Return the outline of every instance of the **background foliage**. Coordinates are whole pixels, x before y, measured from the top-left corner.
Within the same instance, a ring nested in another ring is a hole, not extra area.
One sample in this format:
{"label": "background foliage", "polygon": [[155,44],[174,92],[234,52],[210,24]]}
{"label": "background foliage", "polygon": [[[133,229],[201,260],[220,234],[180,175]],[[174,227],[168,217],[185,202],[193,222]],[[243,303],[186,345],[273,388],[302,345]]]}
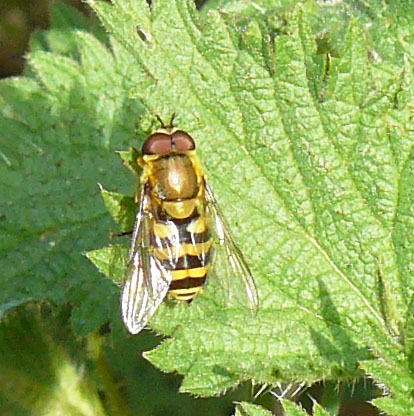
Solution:
{"label": "background foliage", "polygon": [[[103,414],[164,414],[170,402],[163,393],[172,379],[157,373],[155,382],[147,383],[155,370],[139,358],[141,350],[154,348],[158,339],[148,334],[129,338],[119,322],[118,288],[111,280],[121,281],[126,241],[110,239],[110,233],[130,229],[134,214],[132,199],[136,181],[114,151],[137,147],[156,126],[155,113],[167,120],[176,111],[179,127],[190,132],[196,140],[211,183],[238,242],[254,272],[260,295],[260,312],[254,318],[239,307],[222,302],[212,279],[205,293],[189,307],[166,302],[149,325],[156,332],[170,337],[144,356],[158,368],[184,376],[180,390],[203,396],[217,395],[246,381],[245,388],[234,393],[234,398],[251,400],[248,381],[261,385],[298,382],[353,381],[367,374],[393,394],[375,399],[374,404],[390,415],[412,414],[412,306],[413,228],[412,51],[411,4],[342,2],[333,5],[315,2],[239,1],[207,1],[198,13],[189,0],[152,2],[119,0],[112,3],[89,1],[104,27],[60,3],[53,8],[51,30],[33,35],[24,77],[4,79],[0,84],[1,227],[2,275],[0,282],[1,351],[0,402],[9,414]],[[197,401],[187,397],[167,414],[202,414],[230,414],[230,400]],[[266,414],[265,410],[245,403],[239,405],[236,414]],[[288,415],[305,414],[299,407],[286,403]],[[340,413],[339,406],[321,401],[332,415]],[[30,401],[22,394],[32,385],[38,386]],[[105,279],[83,255],[87,250],[89,259],[110,279]],[[158,383],[157,400],[151,400],[154,383]],[[97,182],[109,189],[101,197]],[[314,415],[327,413],[315,406]],[[269,408],[269,395],[261,402]],[[111,222],[108,209],[118,224]]]}

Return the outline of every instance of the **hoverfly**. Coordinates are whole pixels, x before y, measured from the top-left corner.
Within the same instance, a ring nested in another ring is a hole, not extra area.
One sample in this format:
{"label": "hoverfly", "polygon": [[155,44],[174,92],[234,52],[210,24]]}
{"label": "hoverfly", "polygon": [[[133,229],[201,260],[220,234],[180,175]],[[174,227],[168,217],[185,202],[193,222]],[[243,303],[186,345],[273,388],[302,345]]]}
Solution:
{"label": "hoverfly", "polygon": [[190,303],[202,289],[208,275],[214,268],[217,281],[229,300],[235,300],[255,312],[258,304],[257,290],[250,271],[232,237],[211,190],[206,181],[204,173],[196,153],[194,141],[189,134],[172,126],[172,119],[169,127],[164,125],[147,139],[142,146],[142,156],[138,161],[143,169],[141,184],[136,193],[136,199],[139,204],[131,244],[125,282],[122,292],[121,303],[123,321],[130,333],[136,334],[141,331],[166,296]]}

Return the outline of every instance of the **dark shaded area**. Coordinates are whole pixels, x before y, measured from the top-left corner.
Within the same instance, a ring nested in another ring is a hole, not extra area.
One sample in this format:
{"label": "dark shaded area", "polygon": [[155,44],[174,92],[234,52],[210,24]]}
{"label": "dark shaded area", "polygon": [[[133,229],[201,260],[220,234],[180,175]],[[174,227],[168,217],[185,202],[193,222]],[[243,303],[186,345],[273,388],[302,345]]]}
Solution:
{"label": "dark shaded area", "polygon": [[[24,57],[28,49],[29,40],[32,33],[37,30],[43,30],[48,28],[50,24],[50,10],[54,0],[3,0],[0,4],[0,77],[5,77],[20,74],[24,70],[25,59]],[[91,10],[86,4],[80,0],[63,0],[61,1],[80,10],[86,15],[91,14]]]}
{"label": "dark shaded area", "polygon": [[[380,415],[378,410],[367,402],[382,394],[373,384],[370,380],[361,379],[351,383],[318,383],[307,390],[307,396],[315,399],[325,407],[331,411],[335,411],[338,416]],[[356,357],[362,357],[365,353],[366,359],[370,359],[369,347],[361,348],[352,341],[347,333],[342,327],[341,316],[334,304],[327,288],[323,281],[319,281],[320,312],[326,322],[330,323],[329,329],[332,336],[332,341],[327,339],[321,335],[316,331],[311,331],[313,341],[318,348],[322,356],[326,356],[328,361],[335,360],[338,362],[337,373],[338,380],[347,379],[347,372],[351,374],[355,372],[355,368],[347,368],[343,366],[342,356],[354,353]],[[304,407],[309,411],[312,405],[311,400],[308,404],[305,398]],[[355,362],[355,367],[359,364]]]}
{"label": "dark shaded area", "polygon": [[[31,34],[37,30],[44,30],[49,28],[51,17],[51,7],[55,0],[2,0],[0,3],[0,78],[21,74],[23,71],[25,63],[25,54],[27,53]],[[89,6],[82,0],[60,0],[60,1],[76,8],[82,12],[85,16],[91,16],[92,12]],[[198,8],[206,1],[204,0],[197,0],[196,4]],[[149,4],[152,2],[147,0]]]}
{"label": "dark shaded area", "polygon": [[368,402],[375,397],[379,397],[381,393],[380,389],[369,379],[360,379],[349,383],[323,382],[316,383],[302,393],[297,401],[311,416],[314,401],[318,402],[323,407],[332,414],[339,416],[379,416],[379,411]]}
{"label": "dark shaded area", "polygon": [[[354,343],[342,326],[341,317],[330,296],[328,289],[322,281],[319,281],[320,314],[324,317],[324,322],[328,322],[331,324],[328,328],[336,345],[331,345],[329,341],[321,338],[319,334],[313,331],[312,335],[315,345],[319,348],[321,355],[328,355],[331,360],[333,356],[339,358],[346,354],[349,355],[354,353],[356,357],[363,357],[365,354],[365,359],[370,359],[369,347],[361,348]],[[356,368],[350,368],[350,373],[353,374]],[[346,373],[346,368],[338,370]],[[338,362],[338,367],[341,367],[341,362]],[[359,364],[355,363],[355,367]]]}

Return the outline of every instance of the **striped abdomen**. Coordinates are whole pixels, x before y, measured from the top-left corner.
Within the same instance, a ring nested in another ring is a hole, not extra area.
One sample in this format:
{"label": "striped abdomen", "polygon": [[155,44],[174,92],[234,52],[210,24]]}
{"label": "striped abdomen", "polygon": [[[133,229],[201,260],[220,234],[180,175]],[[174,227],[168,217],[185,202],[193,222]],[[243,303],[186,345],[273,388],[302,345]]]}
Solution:
{"label": "striped abdomen", "polygon": [[206,217],[197,213],[184,219],[158,219],[154,220],[152,245],[155,257],[159,259],[164,269],[169,270],[172,274],[172,280],[169,290],[169,295],[178,299],[188,301],[199,293],[206,279],[210,264],[212,239],[209,231]]}

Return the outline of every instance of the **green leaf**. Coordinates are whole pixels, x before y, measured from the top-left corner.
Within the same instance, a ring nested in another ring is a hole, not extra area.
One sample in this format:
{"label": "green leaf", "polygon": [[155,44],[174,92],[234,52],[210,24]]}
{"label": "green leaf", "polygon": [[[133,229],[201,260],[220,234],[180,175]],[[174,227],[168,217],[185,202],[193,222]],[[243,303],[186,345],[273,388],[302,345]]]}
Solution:
{"label": "green leaf", "polygon": [[272,413],[269,411],[260,406],[251,404],[246,402],[242,402],[237,405],[235,415],[233,416],[270,416]]}
{"label": "green leaf", "polygon": [[86,18],[78,10],[63,3],[59,2],[52,6],[51,13],[51,29],[47,32],[45,37],[50,50],[63,55],[79,58],[78,45],[76,39],[75,30],[80,30],[89,31],[89,24]]}
{"label": "green leaf", "polygon": [[374,405],[381,411],[390,416],[395,415],[395,416],[404,414],[409,415],[413,411],[413,407],[411,403],[407,400],[399,401],[394,399],[390,397],[386,397],[382,398],[373,399],[372,404]]}
{"label": "green leaf", "polygon": [[292,402],[287,400],[283,400],[282,403],[285,410],[287,416],[306,416],[307,412],[299,406],[296,404]]}
{"label": "green leaf", "polygon": [[[379,302],[388,301],[389,325],[397,327],[395,308],[405,309],[401,297],[377,296],[379,282],[367,276],[386,275],[388,280],[380,286],[385,293],[398,288],[394,255],[384,207],[375,207],[376,198],[382,202],[383,197],[364,193],[340,148],[328,138],[334,133],[325,127],[332,110],[324,112],[314,101],[322,82],[315,83],[314,74],[321,74],[310,32],[300,14],[290,25],[291,36],[276,39],[275,75],[251,56],[254,52],[237,49],[235,41],[236,34],[218,14],[211,14],[202,37],[189,3],[160,3],[154,8],[151,23],[144,3],[136,4],[138,15],[124,13],[121,7],[92,3],[106,25],[146,69],[157,86],[151,95],[140,96],[150,109],[174,100],[174,108],[180,108],[180,124],[197,138],[201,154],[210,174],[210,179],[228,218],[235,224],[242,247],[255,270],[262,296],[259,315],[255,320],[236,310],[214,311],[216,319],[208,319],[214,306],[214,291],[208,289],[203,299],[194,302],[191,308],[163,307],[151,323],[155,330],[175,336],[145,356],[165,370],[187,374],[181,389],[198,394],[215,394],[251,376],[265,383],[300,377],[312,382],[320,378],[356,375],[356,360],[368,356],[355,331],[371,336],[368,329],[375,324],[385,336],[387,329]],[[172,31],[167,33],[162,23],[167,15],[176,22]],[[350,26],[349,36],[359,49],[364,49],[362,40],[352,34],[355,26]],[[250,229],[272,237],[269,241],[256,240]],[[350,78],[349,90],[362,82],[360,77]],[[192,120],[192,114],[203,114],[203,124]],[[179,42],[187,48],[180,47],[180,57],[169,51],[177,49]],[[343,61],[355,53],[345,49]],[[226,142],[221,141],[220,130],[226,131]],[[353,170],[360,172],[368,167],[357,165]],[[367,72],[363,79],[367,83],[371,76]],[[226,172],[222,167],[227,164],[233,167]],[[262,361],[279,364],[263,366]],[[267,216],[266,212],[276,212],[277,216]],[[160,98],[164,89],[171,93]],[[189,71],[186,77],[182,70],[187,66]],[[282,311],[273,306],[284,304]],[[136,27],[143,32],[137,38]],[[351,69],[362,63],[351,63]],[[274,320],[280,323],[277,327],[271,324]],[[385,172],[391,177],[396,171]],[[206,340],[213,335],[214,343]],[[377,95],[385,95],[383,88]],[[128,22],[121,27],[120,20]]]}
{"label": "green leaf", "polygon": [[412,376],[412,363],[409,363],[405,357],[400,353],[398,356],[392,355],[386,356],[386,360],[377,361],[363,362],[362,366],[370,377],[372,377],[380,386],[384,387],[384,393],[388,393],[389,397],[376,398],[372,402],[377,408],[391,416],[404,415],[402,414],[410,415],[414,410],[414,406],[412,402],[412,394],[414,390],[414,379]]}
{"label": "green leaf", "polygon": [[116,245],[96,250],[90,251],[86,254],[87,258],[100,270],[100,272],[111,278],[114,282],[119,283],[123,283],[126,265],[126,260],[128,252],[128,247],[120,245]]}
{"label": "green leaf", "polygon": [[141,152],[140,152],[136,149],[132,147],[127,151],[119,151],[118,153],[122,160],[126,167],[127,166],[137,177],[138,178],[139,177],[138,173],[143,169],[139,166],[138,161],[139,157],[141,156]]}
{"label": "green leaf", "polygon": [[[308,415],[308,414],[305,410],[301,408],[301,406],[291,401],[287,400],[282,400],[282,403],[286,413],[286,416],[304,416]],[[312,411],[313,410],[312,414],[315,416],[330,416],[330,414],[323,409],[318,403],[314,402]]]}
{"label": "green leaf", "polygon": [[120,228],[121,232],[128,232],[132,231],[134,224],[135,216],[135,212],[137,209],[135,199],[132,197],[128,197],[124,195],[112,192],[107,191],[102,188],[101,191],[102,195],[105,205]]}
{"label": "green leaf", "polygon": [[343,399],[343,394],[338,385],[334,382],[328,382],[324,387],[323,392],[320,399],[318,400],[321,405],[328,411],[330,415],[336,415],[339,413],[340,409]]}
{"label": "green leaf", "polygon": [[[81,253],[107,245],[112,224],[99,195],[97,182],[117,192],[103,192],[106,205],[122,230],[128,231],[137,210],[132,197],[137,180],[124,169],[114,151],[120,151],[124,161],[138,176],[137,151],[125,151],[132,145],[138,147],[157,126],[155,114],[166,120],[177,112],[176,124],[194,137],[212,188],[253,273],[259,290],[260,304],[257,317],[236,306],[223,303],[212,272],[205,291],[188,306],[165,301],[149,324],[153,330],[170,337],[145,356],[160,369],[184,375],[181,390],[204,396],[218,394],[248,379],[260,383],[355,379],[363,374],[358,365],[382,356],[384,342],[399,354],[412,312],[413,194],[411,183],[413,154],[412,119],[412,53],[410,25],[403,24],[405,38],[398,35],[398,20],[384,25],[394,9],[384,6],[372,22],[382,29],[367,29],[365,17],[351,19],[344,38],[337,42],[337,56],[321,56],[310,22],[314,15],[313,1],[283,15],[289,18],[274,31],[257,15],[244,32],[233,26],[227,16],[213,11],[201,22],[191,0],[158,0],[149,7],[146,1],[115,0],[111,3],[90,1],[110,35],[107,45],[88,32],[78,30],[73,34],[77,55],[72,56],[69,48],[51,48],[52,52],[37,51],[29,56],[30,77],[0,82],[0,112],[1,198],[0,205],[2,268],[0,312],[30,300],[48,300],[73,306],[72,325],[81,336],[112,318],[119,291],[91,267]],[[108,249],[89,252],[88,257],[117,283],[122,281],[126,249],[117,244]],[[390,54],[389,43],[398,39],[395,54]]]}
{"label": "green leaf", "polygon": [[91,32],[103,43],[107,43],[107,37],[101,26],[97,26],[93,24],[94,20],[93,17],[85,18],[87,17],[75,8],[70,6],[65,3],[59,1],[51,5],[51,28],[47,31],[38,31],[31,37],[30,48],[32,52],[41,50],[44,51],[51,51],[74,58],[79,59],[79,47],[76,36],[78,31]]}
{"label": "green leaf", "polygon": [[72,30],[76,29],[88,31],[90,28],[89,24],[85,16],[76,9],[62,2],[57,2],[52,6],[51,13],[51,25],[53,29],[65,30],[67,29]]}
{"label": "green leaf", "polygon": [[313,408],[313,415],[316,416],[330,416],[330,414],[323,409],[319,404],[315,402]]}
{"label": "green leaf", "polygon": [[213,1],[208,1],[201,9],[202,13],[212,9],[218,9],[223,12],[232,16],[236,19],[237,24],[241,26],[246,25],[249,21],[262,19],[267,21],[268,25],[272,28],[272,23],[276,23],[277,20],[281,21],[283,18],[288,16],[299,2],[298,0],[261,0],[253,2],[246,0],[217,0]]}
{"label": "green leaf", "polygon": [[[115,73],[110,80],[112,87],[105,94],[101,90],[109,80],[102,74],[97,76],[102,82],[93,85],[89,83],[83,65],[69,58],[49,53],[40,52],[32,55],[29,61],[36,79],[22,78],[0,82],[0,100],[2,104],[0,124],[3,128],[0,137],[2,161],[0,168],[3,179],[1,189],[3,197],[0,204],[2,234],[1,243],[3,272],[0,310],[3,315],[8,309],[27,301],[48,299],[58,303],[71,303],[76,309],[75,327],[91,330],[101,325],[108,317],[108,305],[119,297],[108,281],[102,280],[82,255],[84,251],[95,248],[108,240],[110,221],[99,195],[98,182],[107,182],[119,189],[134,189],[135,184],[125,171],[115,172],[121,166],[114,150],[127,147],[134,135],[135,121],[129,114],[139,115],[139,105],[128,98],[125,91],[119,96],[114,95],[118,91],[114,82],[123,83],[123,76]],[[109,112],[105,102],[109,102],[118,104]],[[103,48],[94,56],[105,53]]]}

